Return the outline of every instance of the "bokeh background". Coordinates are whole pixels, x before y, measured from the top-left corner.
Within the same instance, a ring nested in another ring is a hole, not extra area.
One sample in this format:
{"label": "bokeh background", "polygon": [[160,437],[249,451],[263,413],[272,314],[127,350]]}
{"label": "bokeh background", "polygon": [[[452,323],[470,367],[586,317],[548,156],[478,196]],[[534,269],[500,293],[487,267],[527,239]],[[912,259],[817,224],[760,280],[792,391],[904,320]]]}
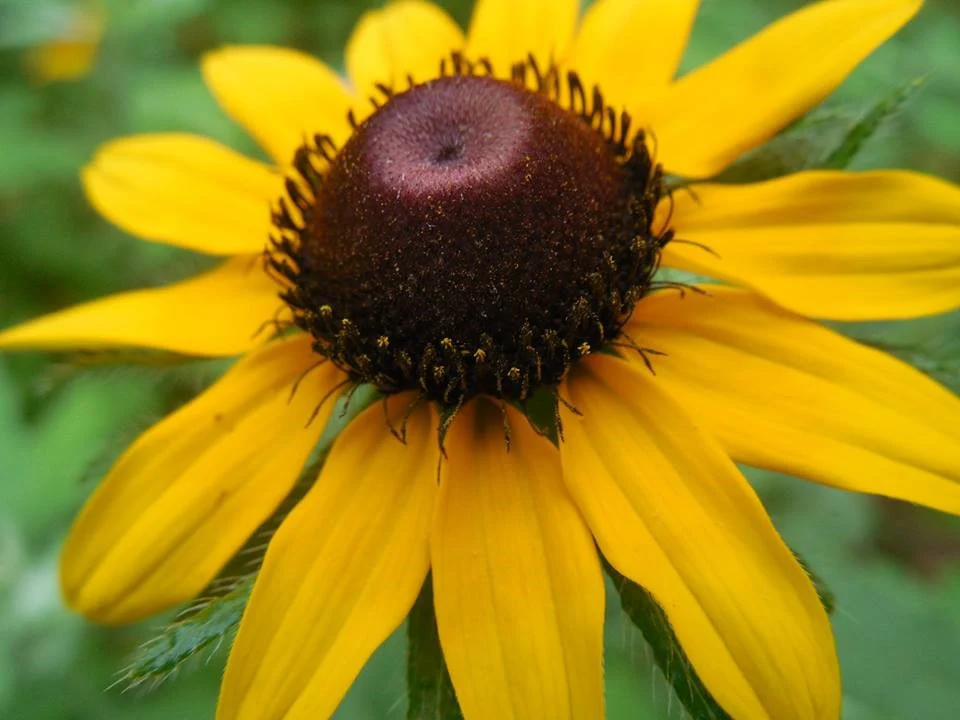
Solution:
{"label": "bokeh background", "polygon": [[[347,34],[364,9],[378,3],[340,0],[114,0],[101,3],[60,0],[0,0],[0,326],[118,290],[161,284],[193,274],[210,262],[191,254],[130,239],[96,216],[83,198],[77,174],[99,143],[116,136],[148,131],[186,131],[204,134],[258,156],[255,146],[221,113],[203,86],[197,64],[201,53],[226,43],[281,43],[305,49],[340,68]],[[119,451],[142,429],[203,387],[222,366],[215,364],[132,364],[129,357],[33,355],[0,356],[0,718],[11,720],[211,719],[225,655],[223,647],[189,663],[167,680],[130,689],[120,674],[140,645],[163,628],[163,618],[133,628],[105,630],[87,624],[64,608],[57,594],[56,557],[71,518]],[[771,474],[751,473],[781,532],[827,582],[838,599],[834,620],[844,672],[845,719],[952,720],[960,707],[960,523],[898,503],[845,494]],[[851,117],[921,75],[925,83],[881,128],[853,163],[855,167],[906,167],[960,180],[960,5],[953,0],[930,0],[918,19],[866,62],[830,103],[838,116]],[[607,680],[610,718],[681,718],[683,711],[651,667],[642,638],[624,622],[615,597],[608,608]],[[960,383],[960,322],[956,314],[921,321],[844,326],[843,331],[893,350],[956,389]],[[793,0],[704,0],[684,67],[694,67],[802,3]],[[377,653],[340,709],[341,718],[404,718],[404,640],[401,633]],[[465,26],[469,17],[469,0],[441,2]],[[37,54],[36,47],[58,41],[55,55]]]}

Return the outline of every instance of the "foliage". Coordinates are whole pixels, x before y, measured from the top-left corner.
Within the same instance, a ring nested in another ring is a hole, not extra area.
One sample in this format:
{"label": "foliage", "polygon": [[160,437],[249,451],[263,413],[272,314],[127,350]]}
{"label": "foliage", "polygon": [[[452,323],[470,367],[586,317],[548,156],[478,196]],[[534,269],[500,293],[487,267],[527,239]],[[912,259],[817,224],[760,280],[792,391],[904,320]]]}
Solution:
{"label": "foliage", "polygon": [[719,706],[701,682],[671,628],[665,613],[649,593],[623,576],[607,564],[606,569],[619,595],[622,608],[630,620],[642,634],[650,648],[654,661],[687,713],[695,720],[730,720],[730,716]]}
{"label": "foliage", "polygon": [[432,594],[432,581],[428,579],[421,591],[407,622],[408,641],[407,658],[407,689],[408,703],[407,720],[462,720],[462,716],[445,663],[440,646]]}
{"label": "foliage", "polygon": [[847,169],[875,135],[896,119],[906,104],[923,85],[924,79],[920,78],[905,83],[889,92],[877,102],[862,110],[851,104],[831,104],[813,111],[763,146],[747,154],[718,179],[724,182],[740,182],[770,179],[794,172],[812,169]]}
{"label": "foliage", "polygon": [[159,635],[149,640],[139,651],[134,661],[122,674],[117,683],[132,688],[148,683],[158,683],[176,673],[184,663],[207,651],[214,653],[224,645],[229,646],[233,639],[253,584],[252,575],[240,580],[232,590],[218,597],[199,601],[185,617],[171,624]]}

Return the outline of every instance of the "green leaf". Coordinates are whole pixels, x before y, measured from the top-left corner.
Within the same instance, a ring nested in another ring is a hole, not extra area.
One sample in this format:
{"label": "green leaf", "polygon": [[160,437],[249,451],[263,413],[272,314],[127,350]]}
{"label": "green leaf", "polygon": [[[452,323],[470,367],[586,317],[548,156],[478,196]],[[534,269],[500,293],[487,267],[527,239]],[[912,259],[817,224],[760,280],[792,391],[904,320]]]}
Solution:
{"label": "green leaf", "polygon": [[870,138],[896,113],[901,110],[907,101],[925,83],[925,77],[921,77],[904,84],[877,103],[868,111],[849,129],[840,145],[826,158],[820,166],[827,169],[846,169]]}
{"label": "green leaf", "polygon": [[731,167],[716,178],[717,182],[740,183],[761,181],[816,167],[828,157],[838,147],[842,145],[850,127],[856,124],[857,113],[850,108],[841,106],[815,110],[760,147],[747,153]]}
{"label": "green leaf", "polygon": [[810,169],[843,169],[848,167],[868,142],[905,104],[924,83],[925,78],[917,78],[896,88],[885,97],[865,110],[845,105],[821,108],[811,112],[761,147],[749,152],[729,169],[716,178],[717,181],[735,183],[760,181]]}
{"label": "green leaf", "polygon": [[458,704],[440,646],[434,608],[431,581],[428,577],[410,614],[408,621],[408,651],[407,666],[408,720],[462,720],[463,716]]}
{"label": "green leaf", "polygon": [[623,610],[635,626],[640,630],[650,647],[654,660],[692,720],[730,720],[730,716],[717,704],[700,680],[681,647],[663,610],[648,592],[619,573],[605,562],[605,568],[619,594]]}
{"label": "green leaf", "polygon": [[813,584],[821,603],[828,615],[832,615],[836,605],[836,599],[835,595],[827,585],[823,578],[813,570],[809,564],[795,551],[793,551],[795,558],[807,574]]}
{"label": "green leaf", "polygon": [[[667,616],[655,599],[644,589],[619,573],[604,560],[604,567],[620,596],[621,606],[633,624],[642,634],[649,645],[655,662],[692,720],[730,720],[730,716],[717,703],[703,684],[681,646],[669,623]],[[822,580],[799,555],[793,553],[809,576],[826,611],[831,614],[835,605],[834,595]]]}
{"label": "green leaf", "polygon": [[241,619],[253,585],[253,578],[249,577],[238,583],[234,589],[222,596],[205,601],[201,601],[197,610],[167,627],[161,635],[151,640],[143,646],[131,665],[127,667],[117,682],[134,688],[145,683],[158,684],[178,670],[186,661],[204,651],[214,652],[224,644],[231,643]]}

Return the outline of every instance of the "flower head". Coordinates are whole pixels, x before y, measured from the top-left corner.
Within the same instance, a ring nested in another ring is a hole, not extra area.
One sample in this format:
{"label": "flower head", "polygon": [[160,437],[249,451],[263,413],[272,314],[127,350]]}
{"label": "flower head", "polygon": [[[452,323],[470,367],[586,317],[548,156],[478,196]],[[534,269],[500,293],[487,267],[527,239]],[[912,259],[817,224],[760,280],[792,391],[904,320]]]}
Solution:
{"label": "flower head", "polygon": [[[837,718],[840,705],[839,673],[829,623],[808,576],[779,536],[734,461],[795,474],[825,484],[960,512],[957,398],[915,370],[806,319],[876,319],[937,313],[960,306],[960,188],[907,172],[809,172],[742,186],[697,182],[681,193],[664,177],[710,178],[824,98],[858,62],[917,12],[917,0],[831,0],[805,7],[702,68],[673,81],[697,2],[599,0],[578,20],[578,2],[480,0],[467,36],[433,4],[404,0],[365,15],[346,50],[350,85],[309,56],[274,48],[227,48],[205,58],[204,76],[223,107],[262,143],[275,163],[263,165],[196,136],[143,136],[108,143],[83,175],[89,198],[105,217],[147,239],[231,257],[215,270],[178,285],[113,297],[40,319],[0,333],[0,348],[153,347],[194,355],[243,356],[216,385],[145,433],[122,457],[82,512],[64,549],[61,584],[70,605],[100,622],[127,622],[187,600],[201,591],[290,491],[323,428],[337,390],[367,382],[383,393],[382,407],[364,410],[337,439],[314,486],[273,536],[228,664],[217,716],[225,719],[328,717],[372,652],[405,618],[431,573],[439,638],[459,702],[467,718],[602,718],[602,633],[604,594],[600,557],[657,598],[704,685],[735,718]],[[661,263],[730,282],[677,294],[653,279]],[[558,438],[552,441],[525,417],[526,403],[539,388],[555,398]]]}

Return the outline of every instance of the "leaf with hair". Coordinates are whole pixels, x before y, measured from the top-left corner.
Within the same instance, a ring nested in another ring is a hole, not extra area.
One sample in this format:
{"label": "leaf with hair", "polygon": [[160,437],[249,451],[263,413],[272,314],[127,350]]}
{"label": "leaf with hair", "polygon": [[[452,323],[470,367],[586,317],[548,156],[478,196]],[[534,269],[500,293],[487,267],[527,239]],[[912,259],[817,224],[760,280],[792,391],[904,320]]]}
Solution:
{"label": "leaf with hair", "polygon": [[232,590],[221,596],[198,601],[189,614],[165,628],[163,632],[143,645],[131,664],[123,671],[115,684],[121,684],[131,688],[139,687],[147,683],[156,686],[177,672],[187,661],[203,652],[213,655],[222,645],[231,643],[241,618],[253,585],[253,576],[239,580]]}
{"label": "leaf with hair", "polygon": [[408,699],[407,720],[462,720],[463,716],[458,704],[439,642],[432,592],[432,584],[429,577],[424,585],[408,619],[407,691]]}
{"label": "leaf with hair", "polygon": [[820,108],[809,113],[762,146],[748,153],[715,179],[720,182],[739,183],[762,181],[805,170],[816,169],[845,169],[888,122],[896,116],[924,83],[924,77],[905,82],[865,110],[842,104]]}
{"label": "leaf with hair", "polygon": [[[619,594],[622,608],[632,623],[642,634],[649,646],[655,663],[692,720],[731,720],[730,716],[718,704],[703,684],[681,646],[671,627],[666,614],[650,593],[618,572],[604,559],[604,567]],[[801,557],[794,553],[798,561],[811,578],[822,604],[828,613],[832,613],[834,606],[834,595]]]}

